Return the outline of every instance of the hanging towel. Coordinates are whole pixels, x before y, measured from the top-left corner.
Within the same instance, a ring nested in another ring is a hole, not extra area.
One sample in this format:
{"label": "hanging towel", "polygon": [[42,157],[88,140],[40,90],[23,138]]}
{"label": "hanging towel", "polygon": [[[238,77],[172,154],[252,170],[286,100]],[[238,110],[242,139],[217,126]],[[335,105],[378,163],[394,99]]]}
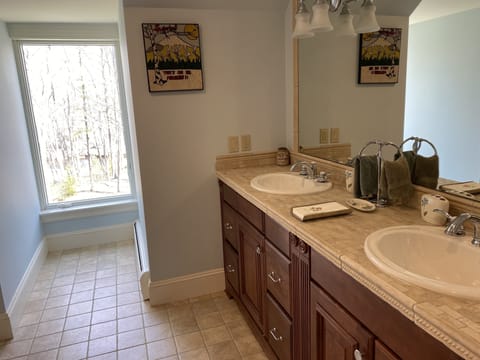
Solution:
{"label": "hanging towel", "polygon": [[[416,160],[417,156],[414,151],[408,150],[410,151],[404,151],[402,152],[408,164],[409,169],[411,177],[412,183],[413,181],[415,165]],[[395,155],[394,159],[396,160],[401,157],[401,153],[397,152]]]}
{"label": "hanging towel", "polygon": [[369,155],[367,156],[358,156],[354,158],[354,193],[356,197],[372,197],[377,194],[378,180],[378,172],[377,157],[374,155]]}
{"label": "hanging towel", "polygon": [[410,173],[408,162],[405,156],[400,156],[397,160],[391,161],[384,161],[382,181],[383,186],[386,186],[387,198],[393,203],[401,203],[406,204],[412,195],[413,194],[413,190]]}
{"label": "hanging towel", "polygon": [[439,159],[438,155],[434,155],[430,157],[424,157],[417,154],[415,163],[413,176],[412,181],[415,184],[426,187],[432,189],[436,189],[438,184],[439,172]]}

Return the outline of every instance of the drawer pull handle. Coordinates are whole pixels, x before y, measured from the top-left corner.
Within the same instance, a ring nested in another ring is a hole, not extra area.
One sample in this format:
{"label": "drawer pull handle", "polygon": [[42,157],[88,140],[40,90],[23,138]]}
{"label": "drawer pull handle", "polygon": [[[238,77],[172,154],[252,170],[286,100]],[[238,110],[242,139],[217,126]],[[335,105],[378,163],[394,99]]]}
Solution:
{"label": "drawer pull handle", "polygon": [[277,335],[278,330],[274,327],[275,328],[272,328],[269,332],[271,336],[272,336],[274,340],[278,342],[283,341],[283,337],[281,335]]}
{"label": "drawer pull handle", "polygon": [[257,255],[261,255],[262,251],[261,247],[259,245],[258,247],[257,245],[256,250]]}
{"label": "drawer pull handle", "polygon": [[228,223],[225,223],[225,229],[228,230],[232,230],[233,228],[233,227],[230,223],[226,222]]}
{"label": "drawer pull handle", "polygon": [[361,352],[359,351],[361,350],[355,349],[354,352],[354,359],[357,360],[362,360],[363,358],[363,356]]}
{"label": "drawer pull handle", "polygon": [[231,265],[230,264],[226,266],[226,269],[227,273],[231,273],[235,272],[235,268]]}
{"label": "drawer pull handle", "polygon": [[273,271],[269,273],[268,276],[273,283],[279,283],[281,282],[281,278],[279,277],[275,278],[275,274],[276,275],[274,271]]}

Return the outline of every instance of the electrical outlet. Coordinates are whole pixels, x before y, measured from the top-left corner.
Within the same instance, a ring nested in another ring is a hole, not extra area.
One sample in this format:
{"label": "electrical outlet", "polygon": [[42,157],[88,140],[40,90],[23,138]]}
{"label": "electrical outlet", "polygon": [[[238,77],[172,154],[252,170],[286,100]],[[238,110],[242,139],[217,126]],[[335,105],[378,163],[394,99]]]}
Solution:
{"label": "electrical outlet", "polygon": [[329,140],[329,129],[325,128],[324,129],[320,129],[320,144],[328,144]]}
{"label": "electrical outlet", "polygon": [[331,143],[339,143],[340,141],[340,135],[339,133],[340,129],[338,128],[331,128],[330,131],[330,139]]}
{"label": "electrical outlet", "polygon": [[241,151],[251,151],[251,137],[248,133],[247,135],[241,135],[240,138],[240,147]]}
{"label": "electrical outlet", "polygon": [[228,149],[229,153],[232,153],[239,152],[239,137],[237,136],[229,136],[228,139]]}

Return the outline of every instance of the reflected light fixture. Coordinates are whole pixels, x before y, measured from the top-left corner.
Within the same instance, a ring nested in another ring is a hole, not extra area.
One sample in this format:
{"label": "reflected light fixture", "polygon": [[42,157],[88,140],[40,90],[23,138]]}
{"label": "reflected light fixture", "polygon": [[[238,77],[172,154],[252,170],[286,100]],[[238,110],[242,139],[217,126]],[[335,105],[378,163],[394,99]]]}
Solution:
{"label": "reflected light fixture", "polygon": [[[315,33],[331,31],[334,29],[330,21],[329,13],[339,12],[338,21],[335,29],[338,36],[354,36],[360,33],[366,33],[380,30],[375,14],[376,10],[373,0],[315,0],[312,7],[312,15],[308,10],[304,0],[298,0],[297,11],[295,17],[295,25],[292,37],[298,39],[313,37]],[[353,15],[351,10],[350,3],[363,1],[359,11],[357,25],[353,27]]]}

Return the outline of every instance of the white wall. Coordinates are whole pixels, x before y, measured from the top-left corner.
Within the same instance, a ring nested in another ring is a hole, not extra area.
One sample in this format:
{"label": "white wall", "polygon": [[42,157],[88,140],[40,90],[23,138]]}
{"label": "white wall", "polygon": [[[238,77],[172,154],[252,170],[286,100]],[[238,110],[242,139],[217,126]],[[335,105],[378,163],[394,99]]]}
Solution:
{"label": "white wall", "polygon": [[[351,142],[353,156],[371,139],[380,139],[400,143],[403,138],[403,127],[406,75],[408,30],[408,17],[377,16],[379,24],[384,27],[402,27],[402,37],[399,82],[395,84],[378,84],[366,85],[357,83],[358,70],[359,37],[337,37],[334,31],[318,34],[313,38],[300,40],[299,49],[299,78],[300,90],[299,101],[300,113],[299,144],[305,146],[319,146],[319,128],[340,127],[340,142]],[[332,23],[337,18],[332,17]]]}
{"label": "white wall", "polygon": [[[214,168],[215,156],[227,152],[227,135],[252,134],[252,150],[257,151],[274,149],[285,144],[285,79],[284,12],[208,10],[190,10],[126,7],[125,12],[128,52],[142,183],[151,275],[153,281],[222,267],[221,227],[218,188]],[[196,92],[152,94],[148,93],[141,26],[142,22],[191,22],[200,24],[202,56],[204,70],[205,90]]]}
{"label": "white wall", "polygon": [[480,132],[480,103],[479,99],[480,87],[480,73],[479,69],[480,45],[478,38],[480,31],[480,9],[478,9],[412,25],[410,30],[405,121],[405,134],[420,136],[428,139],[435,144],[439,153],[441,177],[463,181],[473,180],[480,181],[480,164],[477,157],[480,152],[480,143],[478,139]]}
{"label": "white wall", "polygon": [[4,306],[8,308],[18,285],[26,269],[42,238],[42,231],[39,216],[40,207],[37,192],[32,162],[30,153],[25,119],[11,40],[8,36],[5,24],[0,21],[0,121],[1,125],[0,138],[0,167],[1,171],[0,178],[0,282],[4,298]]}

